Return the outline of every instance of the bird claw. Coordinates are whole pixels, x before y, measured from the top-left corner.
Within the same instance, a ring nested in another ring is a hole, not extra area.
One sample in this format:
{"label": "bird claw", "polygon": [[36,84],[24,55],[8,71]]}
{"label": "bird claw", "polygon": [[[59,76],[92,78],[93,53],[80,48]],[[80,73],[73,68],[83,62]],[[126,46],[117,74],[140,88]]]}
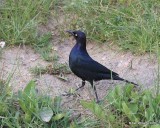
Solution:
{"label": "bird claw", "polygon": [[62,96],[66,96],[70,97],[72,95],[69,93],[65,93],[67,94],[62,94]]}
{"label": "bird claw", "polygon": [[96,101],[97,105],[98,104],[102,102],[99,100]]}
{"label": "bird claw", "polygon": [[[74,96],[77,95],[75,92],[75,91],[69,91],[69,92],[67,92],[65,91],[65,94],[62,94],[62,96],[66,96],[69,97],[73,95]],[[79,94],[78,95],[79,95]]]}

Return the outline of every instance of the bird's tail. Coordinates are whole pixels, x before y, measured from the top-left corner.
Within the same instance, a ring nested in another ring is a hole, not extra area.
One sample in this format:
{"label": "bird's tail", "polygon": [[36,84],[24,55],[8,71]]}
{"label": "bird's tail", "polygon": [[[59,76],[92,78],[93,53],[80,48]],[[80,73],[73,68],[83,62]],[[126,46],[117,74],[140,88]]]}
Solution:
{"label": "bird's tail", "polygon": [[130,83],[136,86],[140,86],[139,85],[135,83],[122,78],[118,77],[118,78],[114,80],[119,80],[123,81],[127,83]]}

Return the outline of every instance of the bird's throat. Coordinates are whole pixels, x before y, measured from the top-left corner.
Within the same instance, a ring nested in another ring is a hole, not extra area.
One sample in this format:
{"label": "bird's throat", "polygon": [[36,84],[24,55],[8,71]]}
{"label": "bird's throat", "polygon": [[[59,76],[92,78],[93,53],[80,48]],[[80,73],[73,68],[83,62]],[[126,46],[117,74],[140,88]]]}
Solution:
{"label": "bird's throat", "polygon": [[77,49],[80,50],[86,50],[86,43],[85,42],[81,42],[77,41],[76,44]]}

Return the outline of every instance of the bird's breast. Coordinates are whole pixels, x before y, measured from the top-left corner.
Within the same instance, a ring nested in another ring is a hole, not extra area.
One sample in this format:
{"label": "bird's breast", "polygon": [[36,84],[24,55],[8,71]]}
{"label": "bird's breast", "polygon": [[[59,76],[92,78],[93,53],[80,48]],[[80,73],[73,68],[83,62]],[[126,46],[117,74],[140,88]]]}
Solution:
{"label": "bird's breast", "polygon": [[81,64],[81,62],[87,58],[88,60],[89,58],[88,54],[86,50],[87,49],[84,49],[77,43],[72,49],[69,56],[69,62],[70,70],[71,68],[72,72],[76,72],[77,70],[77,68],[79,68]]}
{"label": "bird's breast", "polygon": [[71,53],[69,57],[69,65],[71,69],[71,70],[75,67],[76,67],[77,60],[78,60],[77,56]]}
{"label": "bird's breast", "polygon": [[81,52],[75,48],[73,48],[70,53],[69,58],[69,65],[72,71],[74,72],[74,69],[78,68],[77,67],[78,62],[79,64],[79,60],[81,56]]}

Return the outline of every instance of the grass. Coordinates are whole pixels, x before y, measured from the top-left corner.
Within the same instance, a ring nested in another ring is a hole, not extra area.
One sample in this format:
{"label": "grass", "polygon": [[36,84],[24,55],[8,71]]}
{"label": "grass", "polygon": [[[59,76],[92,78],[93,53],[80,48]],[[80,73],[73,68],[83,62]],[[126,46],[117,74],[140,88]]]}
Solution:
{"label": "grass", "polygon": [[160,117],[160,105],[159,107],[160,101],[160,94],[156,95],[151,92],[152,91],[146,90],[140,91],[140,92],[133,89],[133,85],[129,85],[124,87],[120,86],[116,86],[112,91],[111,89],[108,95],[107,95],[105,100],[101,104],[101,105],[96,104],[95,102],[81,101],[82,106],[87,109],[91,111],[95,117],[99,122],[99,127],[108,127],[115,128],[130,127],[134,128],[139,127],[145,127],[156,128],[160,127],[159,121]]}
{"label": "grass", "polygon": [[[71,72],[66,64],[57,63],[58,57],[57,53],[53,51],[51,43],[52,34],[50,33],[39,34],[37,29],[39,25],[46,22],[50,12],[55,12],[55,18],[58,18],[59,12],[63,14],[65,18],[65,23],[58,28],[60,31],[65,29],[77,29],[84,30],[87,34],[89,39],[94,40],[98,43],[107,43],[107,45],[116,44],[120,46],[123,50],[128,50],[136,54],[143,54],[147,52],[152,53],[156,53],[159,57],[159,43],[160,37],[159,26],[160,22],[159,18],[160,2],[157,0],[131,0],[128,1],[124,0],[82,0],[66,0],[62,1],[52,0],[5,0],[0,5],[0,40],[4,40],[7,45],[30,45],[39,53],[44,60],[54,64],[44,67],[34,67],[30,70],[36,75],[46,73],[55,75],[59,75],[60,79],[66,80],[67,79],[60,74],[67,74]],[[57,128],[97,128],[101,127],[103,128],[108,127],[112,128],[117,127],[144,127],[159,128],[160,103],[159,82],[159,66],[158,68],[158,80],[155,90],[157,90],[156,94],[153,94],[150,90],[138,92],[134,90],[131,84],[122,88],[118,86],[109,93],[101,104],[96,104],[95,102],[81,101],[81,104],[85,110],[91,111],[91,114],[86,114],[80,119],[75,118],[71,120],[71,114],[70,110],[64,110],[61,105],[61,97],[52,97],[42,94],[37,93],[36,88],[36,83],[32,80],[27,84],[24,90],[19,90],[19,92],[15,94],[10,86],[10,80],[14,74],[10,74],[8,79],[5,82],[0,76],[0,127],[40,127],[50,128],[48,127]],[[4,50],[0,48],[0,57]],[[141,122],[141,126],[137,124]]]}
{"label": "grass", "polygon": [[[154,1],[146,0],[141,1],[137,0],[131,1],[119,0],[115,2],[114,0],[105,0],[101,1],[95,0],[87,0],[82,2],[81,0],[63,0],[65,1],[49,0],[31,1],[19,0],[17,5],[15,0],[9,0],[4,2],[1,5],[0,14],[1,12],[0,21],[0,39],[3,39],[8,45],[21,44],[32,44],[36,45],[40,42],[39,38],[37,28],[39,24],[44,23],[49,15],[49,9],[53,8],[57,18],[57,14],[58,7],[65,12],[64,17],[71,20],[64,20],[65,22],[64,27],[67,27],[69,29],[80,29],[85,31],[90,39],[95,40],[98,42],[111,44],[113,43],[118,45],[124,50],[128,50],[134,53],[138,54],[142,54],[146,52],[156,53],[157,43],[159,47],[159,41],[160,37],[159,28],[160,23],[159,18],[160,13],[159,12],[160,8],[158,5],[160,4],[158,0],[152,0]],[[54,59],[52,57],[47,58],[45,54],[43,54],[46,60]],[[59,26],[60,31],[61,30],[61,26]]]}
{"label": "grass", "polygon": [[71,73],[71,69],[70,71],[68,64],[64,63],[64,64],[56,62],[52,65],[49,65],[45,67],[39,66],[38,66],[31,68],[31,72],[36,75],[41,75],[46,73],[49,74],[55,75],[70,74]]}
{"label": "grass", "polygon": [[24,0],[7,0],[2,2],[0,10],[0,39],[3,39],[6,43],[8,45],[30,44],[34,44],[37,43],[38,36],[37,29],[38,25],[46,21],[49,13],[49,9],[54,6],[53,5],[55,1],[53,0],[33,0],[35,1],[29,0],[30,1]]}
{"label": "grass", "polygon": [[58,60],[58,56],[57,54],[53,49],[53,47],[51,43],[52,35],[50,32],[48,33],[44,33],[46,34],[41,35],[41,37],[39,37],[37,43],[32,45],[34,46],[33,47],[37,53],[39,53],[44,60],[49,62],[53,62]]}
{"label": "grass", "polygon": [[41,94],[37,93],[36,88],[36,84],[33,80],[28,83],[24,89],[25,90],[19,90],[19,92],[15,94],[12,90],[11,86],[9,85],[9,81],[7,82],[0,80],[0,127],[5,127],[9,128],[16,127],[28,127],[35,128],[33,127],[48,128],[85,128],[92,127],[96,125],[98,127],[97,121],[96,120],[94,121],[88,118],[81,120],[76,119],[79,117],[75,116],[71,116],[71,111],[73,110],[69,110],[62,108],[61,103],[61,97],[53,97],[55,98],[45,95],[47,94]]}
{"label": "grass", "polygon": [[94,40],[97,42],[106,43],[110,44],[113,43],[118,45],[124,50],[128,50],[136,54],[143,54],[149,52],[156,53],[157,43],[159,47],[160,34],[159,27],[160,23],[159,18],[160,14],[159,12],[160,8],[159,4],[160,4],[159,0],[152,0],[154,1],[146,0],[135,0],[131,1],[121,0],[116,1],[112,0],[101,0],[103,1],[95,0],[87,0],[82,2],[81,0],[66,0],[64,8],[67,13],[68,17],[72,20],[68,23],[69,29],[79,29],[85,31],[90,39]]}
{"label": "grass", "polygon": [[54,9],[56,2],[56,0],[33,0],[35,1],[29,0],[30,1],[24,0],[9,0],[2,2],[0,10],[0,40],[4,40],[5,41],[7,45],[29,45],[35,49],[41,55],[44,60],[49,61],[53,61],[57,59],[57,56],[55,52],[53,55],[50,39],[51,41],[52,36],[51,33],[47,33],[41,34],[38,33],[38,26],[46,22],[49,16],[51,7],[53,9]]}
{"label": "grass", "polygon": [[13,93],[9,85],[3,81],[0,81],[0,88],[1,86],[0,95],[0,127],[49,127],[57,127],[57,128],[61,127],[65,128],[69,126],[70,124],[69,116],[70,114],[69,112],[62,110],[60,105],[61,99],[60,97],[55,97],[54,99],[50,97],[45,95],[41,95],[36,92],[35,84],[34,81],[30,81],[23,91],[21,89],[18,93],[18,95]]}

